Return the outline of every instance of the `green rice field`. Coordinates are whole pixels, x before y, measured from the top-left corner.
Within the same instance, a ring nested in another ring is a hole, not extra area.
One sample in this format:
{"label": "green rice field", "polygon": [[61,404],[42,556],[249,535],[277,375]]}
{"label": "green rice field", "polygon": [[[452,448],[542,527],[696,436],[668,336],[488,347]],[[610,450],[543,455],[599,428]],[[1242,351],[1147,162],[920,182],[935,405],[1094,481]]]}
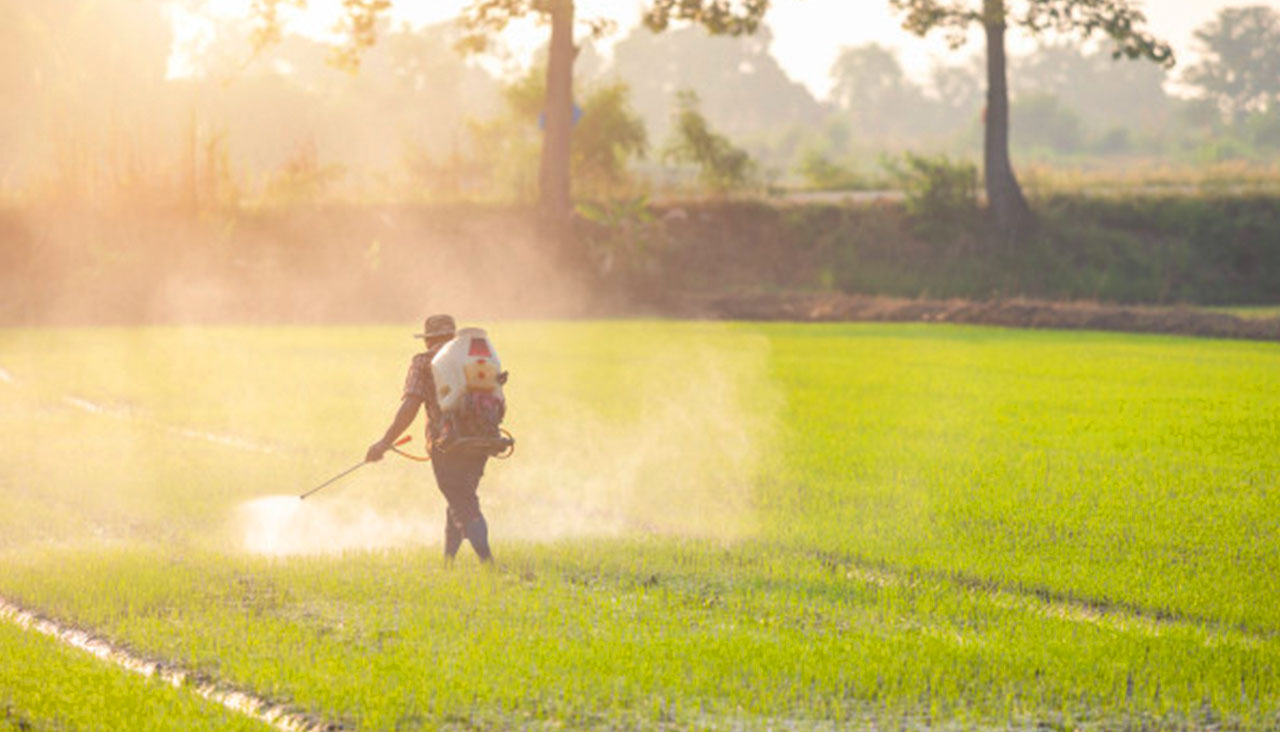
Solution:
{"label": "green rice field", "polygon": [[0,621],[0,730],[65,729],[169,730],[210,728],[236,730],[266,730],[266,726],[231,712],[188,693],[104,664],[82,651],[61,646],[54,640]]}
{"label": "green rice field", "polygon": [[[445,508],[426,466],[389,455],[301,502],[296,496],[355,463],[391,421],[411,354],[413,326],[0,329],[0,597],[153,658],[353,729],[1278,729],[1280,712],[1280,344],[929,325],[818,325],[625,321],[487,324],[510,376],[508,426],[519,442],[512,459],[490,462],[480,490],[497,564],[485,569],[466,546],[451,567],[439,558]],[[140,718],[139,728],[251,728],[258,724],[0,621],[0,728],[121,729],[113,720]],[[421,452],[422,424],[414,424],[409,449]],[[44,691],[31,678],[73,679]]]}

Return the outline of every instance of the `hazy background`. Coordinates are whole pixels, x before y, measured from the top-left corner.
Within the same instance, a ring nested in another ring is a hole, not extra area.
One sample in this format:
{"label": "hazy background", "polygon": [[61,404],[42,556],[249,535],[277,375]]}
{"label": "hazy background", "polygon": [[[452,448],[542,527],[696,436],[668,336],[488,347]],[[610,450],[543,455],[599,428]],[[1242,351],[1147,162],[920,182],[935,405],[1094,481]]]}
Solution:
{"label": "hazy background", "polygon": [[[918,40],[900,29],[882,0],[854,4],[812,0],[776,3],[757,35],[713,38],[697,27],[675,27],[656,35],[636,25],[638,5],[581,3],[579,17],[609,16],[615,32],[595,44],[579,35],[572,168],[575,237],[558,249],[539,242],[531,205],[537,198],[545,27],[517,23],[496,52],[463,58],[457,51],[456,3],[396,3],[355,74],[332,64],[338,2],[318,1],[289,20],[282,42],[255,50],[247,2],[234,0],[0,1],[0,323],[418,319],[430,298],[489,317],[636,312],[689,313],[670,303],[719,289],[814,290],[917,296],[1082,298],[1131,302],[1274,303],[1273,204],[1230,197],[1280,189],[1280,12],[1264,4],[1255,35],[1225,42],[1235,59],[1203,54],[1191,31],[1211,29],[1225,3],[1149,3],[1150,27],[1171,39],[1182,56],[1176,68],[1112,59],[1105,48],[1057,39],[1011,39],[1011,153],[1022,185],[1037,205],[1061,195],[1184,195],[1178,205],[1107,210],[1083,199],[1041,211],[1044,240],[1023,242],[1013,257],[982,228],[979,188],[985,77],[978,43],[951,52],[938,39]],[[692,128],[723,149],[721,170],[682,158]],[[1242,95],[1205,73],[1207,65],[1256,79],[1259,88]],[[830,212],[819,207],[851,200],[865,207]]]}
{"label": "hazy background", "polygon": [[[327,65],[337,2],[317,2],[291,22],[284,42],[255,55],[248,41],[247,0],[127,0],[111,3],[2,0],[4,70],[0,91],[7,112],[0,121],[0,193],[8,197],[82,196],[139,198],[158,193],[233,202],[266,196],[278,202],[338,196],[360,200],[447,198],[521,200],[531,197],[539,138],[536,113],[519,93],[521,78],[536,79],[545,28],[525,23],[506,33],[506,50],[465,60],[454,51],[453,3],[400,3],[356,76]],[[580,106],[610,84],[621,84],[617,108],[632,110],[644,126],[644,140],[627,162],[627,185],[644,187],[679,181],[659,155],[669,136],[676,91],[693,89],[710,124],[753,155],[763,183],[793,187],[811,183],[818,158],[875,179],[883,152],[910,148],[977,157],[984,84],[979,43],[949,52],[939,38],[917,39],[899,28],[884,2],[807,1],[776,3],[761,34],[741,39],[712,38],[699,28],[676,28],[658,36],[636,26],[636,3],[582,4],[579,17],[608,16],[618,21],[618,30],[594,47],[588,42],[575,67]],[[1098,47],[1012,37],[1013,143],[1019,166],[1043,161],[1077,166],[1143,159],[1191,165],[1236,159],[1273,162],[1280,139],[1274,111],[1253,122],[1221,118],[1203,90],[1185,82],[1199,50],[1190,33],[1211,19],[1224,2],[1183,3],[1163,0],[1146,4],[1152,29],[1172,40],[1183,63],[1169,72],[1148,63],[1114,62]]]}

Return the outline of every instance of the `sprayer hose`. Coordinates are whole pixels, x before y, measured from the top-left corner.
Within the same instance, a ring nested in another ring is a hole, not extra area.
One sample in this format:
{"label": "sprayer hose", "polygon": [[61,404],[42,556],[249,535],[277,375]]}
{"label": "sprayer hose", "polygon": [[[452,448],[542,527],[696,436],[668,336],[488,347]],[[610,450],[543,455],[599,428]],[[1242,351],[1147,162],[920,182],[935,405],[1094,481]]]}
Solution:
{"label": "sprayer hose", "polygon": [[[515,442],[514,438],[508,430],[499,428],[506,444],[505,447],[499,452],[491,456],[496,459],[507,459],[513,455],[515,447]],[[408,459],[419,462],[427,462],[431,460],[430,452],[423,456],[414,455],[401,450],[395,446],[391,446],[390,450]],[[452,447],[460,446],[456,444]]]}

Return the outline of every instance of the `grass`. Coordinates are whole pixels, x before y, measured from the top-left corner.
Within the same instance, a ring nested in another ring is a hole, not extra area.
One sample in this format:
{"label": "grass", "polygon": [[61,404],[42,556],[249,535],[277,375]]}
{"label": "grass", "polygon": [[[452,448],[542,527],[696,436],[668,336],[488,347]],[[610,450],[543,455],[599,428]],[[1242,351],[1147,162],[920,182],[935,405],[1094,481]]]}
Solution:
{"label": "grass", "polygon": [[1223,306],[1205,308],[1213,312],[1223,313],[1246,319],[1263,319],[1280,318],[1280,307],[1270,306]]}
{"label": "grass", "polygon": [[[793,396],[789,423],[800,425],[791,482],[804,490],[779,490],[780,511],[802,515],[815,503],[824,509],[804,521],[778,522],[779,536],[889,563],[1067,594],[1102,603],[1119,603],[1271,631],[1280,630],[1280,609],[1269,601],[1280,587],[1266,577],[1273,558],[1260,538],[1280,529],[1280,503],[1273,489],[1280,478],[1280,459],[1266,450],[1280,434],[1280,417],[1272,401],[1280,386],[1280,362],[1274,347],[1098,335],[1079,336],[972,329],[903,331],[917,337],[886,338],[855,328],[836,339],[829,329],[798,328],[782,338],[776,376]],[[802,388],[816,373],[847,386],[837,392]]]}
{"label": "grass", "polygon": [[0,623],[0,730],[63,729],[88,730],[263,730],[265,726],[198,698],[192,694],[105,664],[79,651],[70,649],[49,638],[32,631],[25,631],[8,622]]}
{"label": "grass", "polygon": [[1280,165],[1235,160],[1203,165],[1171,165],[1165,161],[1131,160],[1118,165],[1059,166],[1036,164],[1024,166],[1020,176],[1025,187],[1033,194],[1125,194],[1158,192],[1162,190],[1215,192],[1224,190],[1263,191],[1280,189]]}
{"label": "grass", "polygon": [[[418,466],[402,462],[368,466],[323,495],[315,510],[372,510],[384,531],[391,517],[421,529],[397,549],[267,558],[240,549],[236,505],[259,495],[299,492],[353,462],[389,421],[411,345],[398,329],[9,330],[1,334],[0,433],[15,448],[0,458],[0,593],[140,649],[321,715],[369,729],[458,727],[747,728],[850,726],[1272,728],[1280,721],[1279,560],[1269,548],[1280,522],[1280,349],[1271,344],[936,326],[772,326],[639,323],[503,324],[492,329],[511,377],[511,427],[520,441],[513,462],[491,465],[481,491],[500,565],[483,573],[468,560],[447,571],[436,558],[441,502]],[[369,518],[354,512],[329,525],[337,540]],[[61,400],[68,392],[115,411],[87,413]],[[206,439],[210,435],[236,435],[266,453]]]}

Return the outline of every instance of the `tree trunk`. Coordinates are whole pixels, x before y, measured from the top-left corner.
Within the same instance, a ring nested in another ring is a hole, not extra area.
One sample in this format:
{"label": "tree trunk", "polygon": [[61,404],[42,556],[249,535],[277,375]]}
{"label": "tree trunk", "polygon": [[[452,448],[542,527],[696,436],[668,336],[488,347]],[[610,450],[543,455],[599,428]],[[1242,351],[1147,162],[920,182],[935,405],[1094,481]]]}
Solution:
{"label": "tree trunk", "polygon": [[576,53],[573,36],[574,10],[573,0],[551,0],[551,34],[546,83],[544,136],[539,171],[539,208],[543,219],[552,233],[560,234],[567,228],[571,211],[570,182],[570,152],[572,125],[572,71]]}
{"label": "tree trunk", "polygon": [[987,67],[988,77],[984,148],[984,177],[989,206],[1001,232],[1007,235],[1016,234],[1031,218],[1030,210],[1012,170],[1009,153],[1009,112],[1005,44],[1005,11],[1004,0],[984,0],[984,22],[987,44]]}

